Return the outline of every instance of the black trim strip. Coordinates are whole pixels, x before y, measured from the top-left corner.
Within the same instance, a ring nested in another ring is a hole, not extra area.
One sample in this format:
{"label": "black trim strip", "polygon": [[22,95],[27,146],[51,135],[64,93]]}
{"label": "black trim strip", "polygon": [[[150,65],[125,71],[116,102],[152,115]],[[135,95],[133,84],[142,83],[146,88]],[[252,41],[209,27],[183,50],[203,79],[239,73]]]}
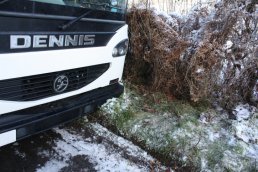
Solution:
{"label": "black trim strip", "polygon": [[[65,16],[56,15],[42,14],[36,14],[26,13],[14,12],[0,11],[0,15],[10,17],[17,17],[32,18],[43,19],[60,20],[72,20],[76,18],[77,17]],[[95,22],[106,23],[119,24],[123,24],[127,23],[125,21],[111,20],[100,19],[88,18],[83,18],[79,21],[86,21]]]}

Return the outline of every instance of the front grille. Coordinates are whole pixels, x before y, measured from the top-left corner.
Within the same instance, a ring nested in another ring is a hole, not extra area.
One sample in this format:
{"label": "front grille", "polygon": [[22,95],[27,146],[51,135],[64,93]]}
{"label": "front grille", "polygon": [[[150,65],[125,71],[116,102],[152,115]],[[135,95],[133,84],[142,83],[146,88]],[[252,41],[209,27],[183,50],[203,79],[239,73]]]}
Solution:
{"label": "front grille", "polygon": [[81,88],[87,85],[95,80],[100,77],[103,73],[107,71],[110,65],[111,64],[107,63],[98,65],[75,69],[56,72],[44,74],[25,77],[5,80],[0,81],[0,100],[17,101],[29,101],[36,100],[60,94],[54,91],[53,87],[54,81],[58,76],[63,75],[67,76],[69,80],[69,84],[65,91],[61,92],[63,93],[76,90]]}

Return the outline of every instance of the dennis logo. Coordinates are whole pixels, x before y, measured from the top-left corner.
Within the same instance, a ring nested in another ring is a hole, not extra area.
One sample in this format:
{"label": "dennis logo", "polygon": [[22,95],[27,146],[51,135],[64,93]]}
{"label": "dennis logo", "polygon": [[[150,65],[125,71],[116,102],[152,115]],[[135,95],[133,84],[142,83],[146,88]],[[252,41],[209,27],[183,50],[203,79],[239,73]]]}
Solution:
{"label": "dennis logo", "polygon": [[95,44],[95,35],[11,35],[10,38],[10,49],[18,49],[37,48],[51,48],[60,47],[58,48],[65,47],[76,47],[91,46]]}
{"label": "dennis logo", "polygon": [[64,92],[67,88],[69,84],[69,80],[67,76],[63,75],[59,75],[54,81],[53,88],[56,93],[60,93]]}

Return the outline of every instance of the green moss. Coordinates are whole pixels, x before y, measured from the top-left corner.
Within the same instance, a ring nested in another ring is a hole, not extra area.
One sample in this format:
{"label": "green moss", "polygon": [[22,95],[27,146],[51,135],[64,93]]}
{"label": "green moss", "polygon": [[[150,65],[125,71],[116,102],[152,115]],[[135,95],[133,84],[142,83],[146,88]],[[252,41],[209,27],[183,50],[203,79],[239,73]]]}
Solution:
{"label": "green moss", "polygon": [[199,112],[203,112],[209,110],[211,108],[210,103],[210,102],[203,100],[201,101],[199,101],[195,103],[191,103],[191,105],[195,110]]}
{"label": "green moss", "polygon": [[173,101],[175,102],[171,102],[171,110],[178,116],[185,115],[183,114],[194,115],[198,115],[199,113],[199,111],[194,108],[188,103],[181,101]]}
{"label": "green moss", "polygon": [[241,155],[242,153],[243,155],[244,150],[242,146],[240,145],[238,145],[234,147],[233,150],[235,152]]}
{"label": "green moss", "polygon": [[228,148],[228,145],[227,144],[222,142],[223,141],[216,141],[215,143],[214,141],[212,145],[209,145],[209,149],[206,156],[207,156],[208,165],[211,169],[215,169],[214,168],[216,164],[220,164],[222,159],[224,155],[224,151]]}
{"label": "green moss", "polygon": [[178,128],[182,128],[187,130],[191,130],[193,126],[198,126],[199,124],[198,118],[194,116],[190,116],[192,115],[185,117],[178,120],[177,125]]}
{"label": "green moss", "polygon": [[130,108],[123,110],[121,110],[120,104],[116,104],[116,106],[114,108],[114,112],[111,116],[110,123],[114,124],[119,130],[123,129],[125,124],[131,119],[134,117],[134,113]]}

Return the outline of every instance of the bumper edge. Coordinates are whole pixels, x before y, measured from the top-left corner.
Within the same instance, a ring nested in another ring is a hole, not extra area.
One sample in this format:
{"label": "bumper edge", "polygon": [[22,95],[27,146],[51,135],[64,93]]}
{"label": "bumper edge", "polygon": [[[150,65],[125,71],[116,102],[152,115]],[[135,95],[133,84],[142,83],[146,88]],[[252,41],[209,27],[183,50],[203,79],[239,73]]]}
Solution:
{"label": "bumper edge", "polygon": [[6,114],[0,116],[0,134],[13,130],[16,130],[16,141],[44,131],[54,127],[68,122],[85,115],[93,111],[97,107],[101,105],[107,101],[105,100],[115,97],[119,97],[123,93],[124,87],[119,84],[114,84],[104,87],[100,88],[78,95],[50,103],[18,111]]}

